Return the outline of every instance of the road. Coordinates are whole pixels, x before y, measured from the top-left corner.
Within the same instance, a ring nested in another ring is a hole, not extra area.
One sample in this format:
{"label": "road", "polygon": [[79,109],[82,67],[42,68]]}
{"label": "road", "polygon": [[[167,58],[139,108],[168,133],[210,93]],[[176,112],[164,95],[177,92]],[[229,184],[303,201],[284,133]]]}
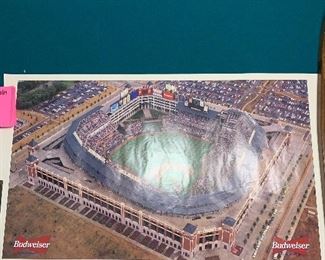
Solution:
{"label": "road", "polygon": [[[284,199],[278,202],[278,211],[277,216],[267,232],[266,232],[260,247],[257,252],[256,259],[271,259],[272,257],[271,244],[275,235],[285,239],[286,234],[288,230],[291,226],[291,222],[293,218],[297,213],[297,209],[302,197],[309,182],[312,177],[312,157],[311,148],[307,141],[301,149],[303,156],[299,162],[297,168],[301,168],[293,174],[293,177],[288,184]],[[295,166],[297,160],[292,160],[288,166],[287,171],[287,177],[291,170],[297,166]],[[305,155],[309,155],[306,159]]]}
{"label": "road", "polygon": [[[264,186],[260,188],[256,195],[257,201],[254,201],[251,207],[249,208],[248,213],[238,231],[236,237],[237,243],[245,248],[239,258],[247,259],[251,259],[254,251],[254,243],[258,247],[255,258],[258,259],[265,259],[269,252],[273,237],[282,223],[284,218],[288,219],[290,225],[293,217],[296,212],[296,208],[289,208],[292,202],[301,202],[295,198],[303,195],[304,190],[299,189],[299,183],[307,185],[312,175],[311,150],[310,139],[303,140],[304,133],[298,128],[296,128],[298,136],[292,136],[289,147],[282,153],[270,171]],[[278,198],[280,192],[283,187],[288,187],[282,199]],[[289,175],[293,172],[292,177],[288,182]],[[273,220],[270,225],[271,216],[273,216]],[[248,233],[250,234],[249,238],[245,235]],[[294,193],[298,189],[299,194]],[[266,207],[263,211],[263,203]],[[242,242],[246,239],[246,245]],[[300,153],[302,159],[299,161]],[[252,225],[255,221],[255,227]],[[304,157],[308,154],[308,158]],[[306,169],[306,164],[309,167]],[[255,220],[258,216],[258,221]],[[289,184],[285,185],[286,182]]]}
{"label": "road", "polygon": [[[305,190],[307,190],[309,182],[312,178],[313,167],[311,155],[308,158],[307,165],[302,176],[301,177],[299,182],[297,186],[293,187],[293,194],[291,198],[287,204],[284,208],[285,209],[283,213],[281,218],[281,222],[277,232],[275,235],[279,237],[285,239],[289,229],[290,231],[290,235],[288,235],[288,239],[290,240],[295,231],[296,225],[291,229],[291,223],[295,215],[297,218],[295,224],[297,224],[303,211],[303,206],[298,215],[297,213],[297,209],[299,205],[302,200]],[[272,250],[268,247],[269,254],[268,255],[268,259],[272,258]],[[307,201],[307,198],[304,202],[304,205]],[[309,188],[309,192],[313,189]]]}
{"label": "road", "polygon": [[[244,104],[243,105],[241,109],[242,110],[251,113],[254,111],[256,105],[262,97],[266,97],[265,96],[270,89],[275,85],[277,81],[265,81],[263,85],[259,87],[259,89],[254,98],[248,102]],[[249,106],[249,110],[248,108]]]}

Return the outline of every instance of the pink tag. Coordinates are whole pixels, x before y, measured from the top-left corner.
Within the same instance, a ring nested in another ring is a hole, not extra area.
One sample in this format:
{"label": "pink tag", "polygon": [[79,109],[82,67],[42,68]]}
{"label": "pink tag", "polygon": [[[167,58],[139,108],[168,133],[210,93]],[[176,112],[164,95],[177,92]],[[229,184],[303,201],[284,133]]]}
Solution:
{"label": "pink tag", "polygon": [[12,86],[7,86],[9,87],[0,87],[0,128],[10,128],[15,126],[16,122],[16,88]]}

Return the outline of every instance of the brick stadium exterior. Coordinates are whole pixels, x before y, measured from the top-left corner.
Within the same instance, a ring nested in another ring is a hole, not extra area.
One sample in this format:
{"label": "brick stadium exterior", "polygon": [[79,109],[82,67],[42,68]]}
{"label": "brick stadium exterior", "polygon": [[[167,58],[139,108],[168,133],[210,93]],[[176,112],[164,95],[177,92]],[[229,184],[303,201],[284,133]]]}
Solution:
{"label": "brick stadium exterior", "polygon": [[[235,219],[226,217],[222,224],[209,229],[198,229],[193,225],[188,223],[184,228],[177,227],[169,223],[155,217],[149,213],[132,207],[117,200],[106,196],[81,184],[68,179],[46,169],[40,166],[37,158],[33,154],[37,146],[29,146],[30,155],[26,162],[28,171],[28,182],[33,185],[39,185],[47,187],[79,203],[97,211],[145,235],[164,243],[178,251],[185,257],[194,257],[196,252],[208,249],[221,248],[229,250],[235,245],[235,235],[247,210],[253,201],[255,193],[253,190],[246,202],[241,208]],[[80,121],[99,108],[95,109],[72,123],[64,142],[64,148],[71,158],[73,160],[87,171],[93,173],[96,177],[100,179],[100,173],[102,169],[110,173],[112,184],[114,186],[114,178],[123,178],[125,185],[134,185],[134,179],[126,174],[123,176],[119,176],[105,164],[102,158],[82,147],[82,142],[78,137],[75,132]],[[161,94],[153,91],[147,95],[139,96],[122,107],[110,116],[113,122],[119,122],[131,116],[143,108],[151,108],[166,111],[175,111],[177,106],[177,101],[164,98]],[[289,140],[290,134],[286,134],[278,149],[260,177],[259,184],[263,183],[270,168],[274,163]],[[90,164],[87,158],[92,158]]]}

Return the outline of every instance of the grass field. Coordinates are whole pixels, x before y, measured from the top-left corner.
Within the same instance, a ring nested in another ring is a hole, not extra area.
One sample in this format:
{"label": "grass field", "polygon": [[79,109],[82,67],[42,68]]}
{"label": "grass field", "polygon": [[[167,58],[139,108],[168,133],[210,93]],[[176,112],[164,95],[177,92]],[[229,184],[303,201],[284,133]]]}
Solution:
{"label": "grass field", "polygon": [[[161,133],[150,133],[134,138],[115,151],[111,159],[130,172],[140,177],[155,187],[168,192],[172,192],[176,191],[181,194],[187,193],[200,174],[202,157],[208,152],[211,145],[199,139],[193,138],[176,132],[170,133],[163,132]],[[151,128],[158,128],[154,124]],[[146,130],[149,127],[145,126]]]}
{"label": "grass field", "polygon": [[[76,216],[53,204],[35,195],[20,187],[17,187],[9,191],[5,237],[3,257],[10,258],[71,258],[120,259],[157,259],[157,255],[153,255],[129,242],[116,236],[108,230],[99,227],[80,217]],[[18,255],[14,254],[12,250],[12,243],[18,235],[24,235],[27,239],[40,236],[47,235],[51,235],[49,251],[44,255],[28,255],[19,253]]]}

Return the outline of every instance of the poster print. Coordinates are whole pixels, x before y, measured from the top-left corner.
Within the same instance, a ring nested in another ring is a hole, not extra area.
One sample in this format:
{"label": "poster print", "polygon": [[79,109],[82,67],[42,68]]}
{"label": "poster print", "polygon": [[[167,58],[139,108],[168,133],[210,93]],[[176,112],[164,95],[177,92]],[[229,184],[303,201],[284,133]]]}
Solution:
{"label": "poster print", "polygon": [[105,80],[19,80],[18,85],[18,119],[14,135],[12,164],[3,252],[3,258],[74,258],[171,259],[295,259],[320,259],[320,250],[308,96],[308,82],[304,77],[291,79],[262,78],[229,79],[185,77],[181,79],[151,78],[124,79],[121,75],[119,79]]}

